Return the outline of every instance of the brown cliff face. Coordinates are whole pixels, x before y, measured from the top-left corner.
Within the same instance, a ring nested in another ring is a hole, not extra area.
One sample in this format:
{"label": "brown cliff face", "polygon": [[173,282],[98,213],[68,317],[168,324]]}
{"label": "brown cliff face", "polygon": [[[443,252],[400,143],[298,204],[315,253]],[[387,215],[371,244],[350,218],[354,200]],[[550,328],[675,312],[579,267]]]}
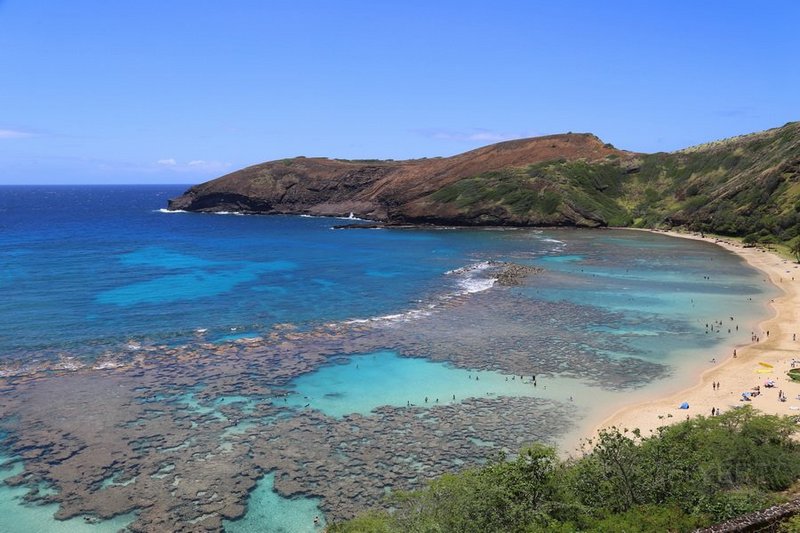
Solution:
{"label": "brown cliff face", "polygon": [[[346,216],[352,213],[359,217],[388,222],[408,222],[421,221],[471,224],[480,222],[459,219],[457,213],[440,217],[421,211],[426,204],[421,200],[462,179],[512,167],[521,167],[554,160],[577,160],[596,161],[611,157],[626,158],[634,154],[616,149],[590,134],[563,134],[498,143],[451,157],[402,161],[355,161],[299,157],[255,165],[191,188],[183,195],[170,201],[169,208],[204,212],[227,211],[270,214],[301,214]],[[578,220],[554,221],[559,223],[584,225]]]}

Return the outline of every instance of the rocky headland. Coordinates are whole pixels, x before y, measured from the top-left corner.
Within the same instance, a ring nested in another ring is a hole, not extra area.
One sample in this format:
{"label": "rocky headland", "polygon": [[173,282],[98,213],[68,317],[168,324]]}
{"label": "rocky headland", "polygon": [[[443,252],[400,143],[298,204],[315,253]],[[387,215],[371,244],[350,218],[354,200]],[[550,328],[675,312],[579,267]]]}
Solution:
{"label": "rocky headland", "polygon": [[618,149],[591,134],[562,134],[503,142],[449,157],[408,160],[351,160],[297,157],[258,164],[192,187],[180,196],[169,201],[169,209],[202,212],[235,212],[253,214],[298,214],[345,217],[353,216],[389,225],[426,224],[470,226],[683,227],[720,234],[747,237],[753,242],[768,240],[787,241],[797,236],[800,218],[800,123],[794,122],[778,128],[708,143],[669,153],[642,154]]}

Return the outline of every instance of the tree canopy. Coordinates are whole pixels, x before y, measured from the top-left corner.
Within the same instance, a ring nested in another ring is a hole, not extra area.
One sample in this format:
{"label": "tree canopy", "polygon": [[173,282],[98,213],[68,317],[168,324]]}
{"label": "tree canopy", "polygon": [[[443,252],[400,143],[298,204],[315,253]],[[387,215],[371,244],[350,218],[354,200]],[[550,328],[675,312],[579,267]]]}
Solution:
{"label": "tree canopy", "polygon": [[800,447],[792,437],[797,431],[795,419],[761,414],[747,406],[710,418],[701,417],[658,429],[653,435],[643,436],[638,432],[612,428],[601,431],[595,439],[585,442],[586,455],[561,462],[553,448],[535,443],[513,457],[497,457],[484,466],[437,478],[420,491],[394,493],[386,500],[386,510],[373,510],[350,521],[330,526],[333,532],[463,532],[664,531],[688,531],[768,506],[781,500],[779,492],[788,488],[800,477]]}

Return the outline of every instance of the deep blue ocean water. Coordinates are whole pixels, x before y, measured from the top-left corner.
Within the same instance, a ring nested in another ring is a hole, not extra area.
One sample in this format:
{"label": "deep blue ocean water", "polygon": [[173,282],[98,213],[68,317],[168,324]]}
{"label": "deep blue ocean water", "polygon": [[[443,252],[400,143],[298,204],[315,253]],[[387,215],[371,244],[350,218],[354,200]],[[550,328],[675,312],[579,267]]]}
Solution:
{"label": "deep blue ocean water", "polygon": [[[292,216],[248,216],[165,212],[167,199],[182,194],[185,186],[0,187],[0,369],[29,361],[46,361],[65,354],[87,360],[121,351],[131,344],[179,345],[268,334],[274,326],[289,323],[304,331],[329,323],[354,323],[385,316],[398,329],[440,342],[449,338],[441,330],[454,327],[453,343],[469,344],[472,325],[483,336],[497,332],[497,342],[479,339],[495,358],[503,358],[506,332],[538,362],[558,354],[571,377],[548,377],[549,388],[532,389],[511,376],[487,370],[478,372],[420,358],[398,357],[393,345],[373,354],[342,354],[346,359],[292,379],[287,405],[312,406],[333,418],[356,412],[366,416],[378,405],[402,406],[435,395],[446,402],[487,395],[531,396],[571,402],[585,412],[628,399],[628,391],[612,391],[579,379],[587,360],[570,358],[570,351],[581,349],[610,361],[627,356],[675,369],[700,367],[713,357],[722,359],[732,345],[747,343],[756,323],[767,316],[766,301],[777,291],[737,257],[712,244],[635,231],[435,228],[363,230],[333,230],[343,220]],[[272,478],[267,476],[252,494],[248,516],[227,526],[236,531],[256,531],[266,515],[285,516],[290,530],[308,526],[318,512],[316,500],[287,501],[272,490]],[[485,261],[507,261],[542,267],[545,272],[521,287],[495,288],[482,274]],[[0,519],[0,529],[12,523],[21,532],[34,523],[48,523],[54,506],[20,507],[21,489],[0,488],[0,504],[14,519]],[[415,314],[456,295],[465,324],[449,321],[446,304],[417,332]],[[471,298],[485,290],[497,291],[496,316],[468,306]],[[82,530],[82,522],[58,522],[63,531]],[[509,325],[515,318],[515,305],[528,322]],[[131,517],[105,524],[112,530]]]}
{"label": "deep blue ocean water", "polygon": [[[134,340],[169,343],[189,340],[197,329],[207,329],[210,339],[268,329],[275,324],[288,322],[302,326],[403,312],[443,291],[458,290],[464,280],[443,273],[485,259],[506,259],[535,264],[569,275],[562,283],[527,291],[537,298],[571,301],[630,312],[657,313],[693,324],[712,313],[720,297],[759,296],[763,290],[756,274],[737,259],[710,245],[630,232],[439,230],[331,230],[337,219],[284,216],[241,216],[162,212],[168,198],[181,194],[185,186],[0,187],[0,357],[15,358],[67,349],[89,355]],[[704,295],[692,303],[707,309],[685,307],[687,294]],[[701,276],[713,267],[714,279],[707,282]]]}
{"label": "deep blue ocean water", "polygon": [[183,186],[113,187],[0,187],[0,259],[2,266],[0,312],[0,352],[7,356],[25,352],[87,345],[109,347],[129,339],[145,337],[153,341],[179,342],[200,327],[221,335],[233,328],[248,330],[267,328],[276,323],[309,324],[399,311],[438,287],[442,272],[460,266],[480,244],[459,234],[450,238],[436,232],[335,231],[330,228],[336,219],[179,214],[162,213],[167,199],[184,191]]}

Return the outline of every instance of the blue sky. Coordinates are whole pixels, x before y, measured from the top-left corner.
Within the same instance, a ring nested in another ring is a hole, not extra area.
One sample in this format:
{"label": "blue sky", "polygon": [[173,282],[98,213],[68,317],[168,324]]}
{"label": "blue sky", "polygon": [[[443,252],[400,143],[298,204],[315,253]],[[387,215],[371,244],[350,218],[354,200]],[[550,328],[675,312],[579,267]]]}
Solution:
{"label": "blue sky", "polygon": [[504,139],[564,132],[591,132],[621,148],[647,152],[672,150],[698,143],[777,126],[800,119],[800,1],[487,1],[214,1],[0,0],[0,183],[198,183],[250,164],[295,155],[395,159],[450,155]]}

